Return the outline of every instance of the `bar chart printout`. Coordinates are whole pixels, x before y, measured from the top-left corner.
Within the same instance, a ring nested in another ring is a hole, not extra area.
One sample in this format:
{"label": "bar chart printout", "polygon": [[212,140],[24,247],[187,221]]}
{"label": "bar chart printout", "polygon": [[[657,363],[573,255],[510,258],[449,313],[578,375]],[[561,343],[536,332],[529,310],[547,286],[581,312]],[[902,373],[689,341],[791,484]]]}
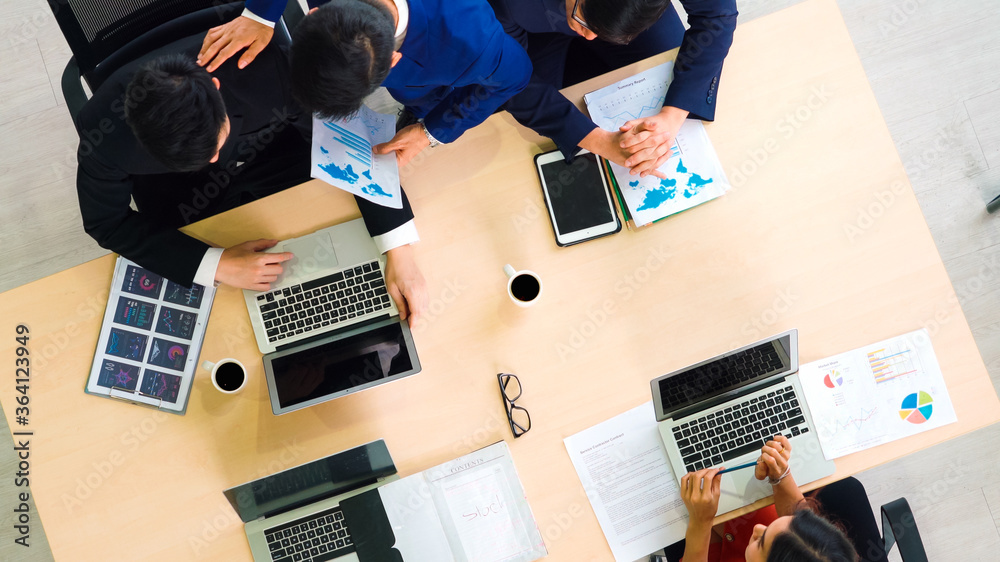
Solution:
{"label": "bar chart printout", "polygon": [[910,436],[954,422],[957,418],[926,330],[920,330],[801,366],[799,376],[825,456],[832,459],[888,442]]}
{"label": "bar chart printout", "polygon": [[311,176],[377,204],[397,209],[402,207],[402,199],[395,153],[377,154],[373,153],[373,146],[391,140],[395,130],[393,118],[362,106],[361,110],[352,117],[330,121],[313,118],[312,159]]}

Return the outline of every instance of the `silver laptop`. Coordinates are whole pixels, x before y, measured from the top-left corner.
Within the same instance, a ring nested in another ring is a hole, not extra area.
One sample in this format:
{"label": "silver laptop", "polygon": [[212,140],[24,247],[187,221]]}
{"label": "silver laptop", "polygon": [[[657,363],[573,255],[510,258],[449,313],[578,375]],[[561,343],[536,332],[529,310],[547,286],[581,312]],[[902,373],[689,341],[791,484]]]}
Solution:
{"label": "silver laptop", "polygon": [[352,538],[351,523],[340,508],[341,501],[398,479],[398,474],[384,441],[379,440],[225,490],[225,495],[244,523],[253,558],[257,562],[275,561],[280,562],[336,560],[340,562],[358,562],[358,558]]}
{"label": "silver laptop", "polygon": [[268,292],[243,291],[259,350],[264,354],[264,365],[273,413],[282,414],[419,373],[420,366],[411,334],[388,293],[384,277],[385,257],[378,252],[361,218],[278,243],[270,252],[292,252],[296,257],[284,263],[284,272]]}
{"label": "silver laptop", "polygon": [[[686,473],[701,469],[722,466],[732,467],[756,460],[764,443],[779,433],[788,437],[792,450],[790,467],[797,483],[801,485],[834,474],[835,464],[824,458],[813,422],[798,379],[797,329],[768,338],[655,379],[651,385],[659,432],[673,473],[678,482]],[[748,505],[773,493],[771,486],[755,479],[753,468],[728,472],[722,476],[719,514]]]}

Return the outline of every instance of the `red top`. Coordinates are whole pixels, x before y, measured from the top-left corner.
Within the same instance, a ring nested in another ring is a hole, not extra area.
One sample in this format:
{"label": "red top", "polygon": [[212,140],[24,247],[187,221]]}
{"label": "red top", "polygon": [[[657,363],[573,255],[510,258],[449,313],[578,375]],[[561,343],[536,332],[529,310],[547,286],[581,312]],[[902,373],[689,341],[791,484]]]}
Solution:
{"label": "red top", "polygon": [[710,544],[708,562],[745,562],[745,551],[751,539],[755,525],[759,524],[768,525],[778,518],[774,505],[771,505],[729,521],[725,523],[723,541]]}

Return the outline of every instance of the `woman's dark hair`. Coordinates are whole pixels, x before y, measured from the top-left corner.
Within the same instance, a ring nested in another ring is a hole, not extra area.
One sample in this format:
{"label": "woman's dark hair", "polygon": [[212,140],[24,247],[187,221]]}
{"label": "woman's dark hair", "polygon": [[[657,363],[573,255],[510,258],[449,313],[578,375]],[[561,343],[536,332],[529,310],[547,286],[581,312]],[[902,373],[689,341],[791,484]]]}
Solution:
{"label": "woman's dark hair", "polygon": [[657,22],[670,4],[670,0],[583,0],[578,11],[589,28],[601,39],[608,42],[619,44],[628,44],[638,35]]}
{"label": "woman's dark hair", "polygon": [[317,113],[323,119],[346,117],[358,111],[364,99],[378,88],[389,73],[394,45],[394,24],[391,12],[381,4],[364,0],[333,0],[304,18],[294,30],[290,58],[290,89],[293,96],[306,110]]}
{"label": "woman's dark hair", "polygon": [[794,513],[787,530],[777,535],[772,542],[766,562],[856,562],[857,556],[855,549],[842,530],[826,519],[818,515],[808,506],[803,506]]}
{"label": "woman's dark hair", "polygon": [[127,86],[125,96],[125,113],[126,121],[141,144],[152,156],[175,172],[186,172],[198,170],[206,166],[218,151],[220,133],[226,121],[226,109],[222,98],[209,73],[191,58],[178,54],[171,54],[154,59],[140,68]]}

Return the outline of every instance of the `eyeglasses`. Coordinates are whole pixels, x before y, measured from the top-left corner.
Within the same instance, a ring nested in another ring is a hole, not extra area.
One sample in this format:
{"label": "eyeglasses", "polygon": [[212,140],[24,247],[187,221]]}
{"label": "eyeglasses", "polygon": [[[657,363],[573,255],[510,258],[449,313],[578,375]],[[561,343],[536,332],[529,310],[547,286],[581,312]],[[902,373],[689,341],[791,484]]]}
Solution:
{"label": "eyeglasses", "polygon": [[580,0],[575,0],[574,7],[572,13],[572,19],[578,23],[588,30],[593,31],[582,17],[578,16],[577,13],[580,4]]}
{"label": "eyeglasses", "polygon": [[518,376],[511,374],[499,373],[497,376],[500,389],[504,402],[505,409],[511,430],[514,438],[518,438],[530,430],[531,426],[530,415],[526,409],[514,403],[521,397],[522,389]]}

